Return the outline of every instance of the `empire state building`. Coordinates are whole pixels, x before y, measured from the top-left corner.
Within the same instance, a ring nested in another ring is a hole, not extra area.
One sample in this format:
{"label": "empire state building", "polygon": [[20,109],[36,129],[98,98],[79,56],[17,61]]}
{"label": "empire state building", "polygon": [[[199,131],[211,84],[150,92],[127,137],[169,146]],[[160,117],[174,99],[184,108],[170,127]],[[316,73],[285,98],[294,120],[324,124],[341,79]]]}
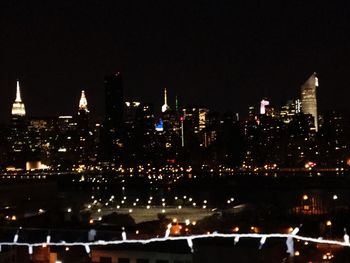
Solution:
{"label": "empire state building", "polygon": [[29,142],[27,126],[25,106],[22,101],[19,82],[17,79],[16,97],[12,107],[11,116],[10,132],[7,139],[10,143],[11,147],[9,153],[9,162],[16,167],[24,167],[28,157],[26,154],[28,151],[28,140]]}
{"label": "empire state building", "polygon": [[12,108],[12,112],[11,112],[13,116],[18,116],[22,117],[26,115],[25,106],[23,102],[22,101],[21,97],[19,81],[17,79],[16,97],[15,102],[13,104]]}

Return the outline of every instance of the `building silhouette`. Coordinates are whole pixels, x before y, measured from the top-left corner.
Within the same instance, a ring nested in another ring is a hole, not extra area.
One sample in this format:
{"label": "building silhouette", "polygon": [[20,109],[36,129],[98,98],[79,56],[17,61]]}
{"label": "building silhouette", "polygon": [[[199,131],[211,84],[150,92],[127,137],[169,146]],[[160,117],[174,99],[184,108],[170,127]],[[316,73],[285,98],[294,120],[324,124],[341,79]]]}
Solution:
{"label": "building silhouette", "polygon": [[106,76],[104,80],[105,96],[105,119],[103,124],[101,128],[100,151],[100,156],[103,161],[116,161],[118,155],[120,151],[123,146],[122,136],[124,100],[123,95],[123,90],[122,77],[119,72],[112,75]]}
{"label": "building silhouette", "polygon": [[111,133],[118,133],[122,126],[124,104],[123,99],[123,92],[122,77],[119,72],[113,75],[106,76],[104,80],[105,96],[105,127],[108,128]]}

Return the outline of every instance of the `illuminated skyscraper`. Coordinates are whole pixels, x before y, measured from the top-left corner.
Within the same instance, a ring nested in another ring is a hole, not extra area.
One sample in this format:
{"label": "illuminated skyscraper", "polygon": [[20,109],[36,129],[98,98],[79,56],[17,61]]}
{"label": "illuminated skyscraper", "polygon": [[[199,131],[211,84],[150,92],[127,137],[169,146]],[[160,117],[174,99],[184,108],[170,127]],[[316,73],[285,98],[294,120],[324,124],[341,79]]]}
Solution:
{"label": "illuminated skyscraper", "polygon": [[164,92],[164,103],[161,110],[162,110],[162,112],[168,111],[170,108],[167,103],[167,91],[165,87]]}
{"label": "illuminated skyscraper", "polygon": [[22,102],[20,90],[19,81],[18,79],[17,81],[16,98],[14,104],[13,102],[12,111],[12,115],[17,116],[25,116],[26,112],[25,110],[25,106],[23,102]]}
{"label": "illuminated skyscraper", "polygon": [[270,104],[268,100],[266,99],[262,99],[262,101],[260,103],[260,114],[262,114],[262,115],[266,113],[266,106],[268,106]]}
{"label": "illuminated skyscraper", "polygon": [[17,79],[16,97],[12,107],[11,115],[11,121],[10,128],[7,139],[10,147],[9,152],[9,160],[10,164],[16,167],[23,167],[28,157],[26,154],[28,149],[28,134],[26,117],[26,113],[24,103],[22,102],[20,90],[19,82]]}
{"label": "illuminated skyscraper", "polygon": [[75,148],[75,152],[79,155],[77,161],[84,164],[89,160],[89,156],[91,156],[93,151],[93,140],[94,138],[92,130],[90,117],[90,113],[88,109],[88,105],[84,90],[82,90],[81,95],[79,102],[79,108],[76,121],[77,121],[77,138]]}
{"label": "illuminated skyscraper", "polygon": [[314,122],[315,130],[318,131],[318,123],[317,106],[316,89],[318,86],[318,79],[315,72],[308,79],[302,86],[301,88],[301,92],[302,112],[305,114],[310,114],[314,117]]}
{"label": "illuminated skyscraper", "polygon": [[87,100],[85,95],[85,91],[83,90],[82,89],[81,96],[79,103],[79,111],[83,110],[84,111],[89,112],[87,107],[88,103],[87,105]]}

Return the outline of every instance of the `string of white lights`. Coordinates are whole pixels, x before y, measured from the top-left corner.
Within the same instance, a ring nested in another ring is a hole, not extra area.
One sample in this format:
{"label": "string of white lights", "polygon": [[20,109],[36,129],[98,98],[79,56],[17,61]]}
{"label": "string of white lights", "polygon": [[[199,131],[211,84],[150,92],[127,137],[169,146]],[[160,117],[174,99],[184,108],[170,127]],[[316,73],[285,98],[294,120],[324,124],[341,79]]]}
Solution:
{"label": "string of white lights", "polygon": [[215,232],[210,234],[206,234],[186,236],[169,236],[146,239],[126,239],[125,230],[122,234],[122,240],[115,240],[109,241],[101,240],[86,242],[67,242],[63,241],[59,242],[51,242],[51,237],[49,233],[46,238],[46,242],[29,243],[23,242],[18,242],[19,235],[18,232],[15,234],[13,242],[0,242],[0,249],[4,246],[27,246],[29,254],[33,254],[33,248],[43,246],[67,246],[65,247],[80,246],[84,247],[88,255],[91,251],[90,246],[99,246],[127,244],[147,244],[155,242],[176,241],[182,240],[186,241],[192,253],[193,251],[193,240],[197,239],[214,238],[234,238],[234,244],[238,243],[240,239],[245,238],[260,239],[259,248],[260,250],[268,238],[286,238],[287,251],[292,257],[294,254],[294,246],[293,239],[321,244],[336,245],[350,248],[349,237],[345,231],[344,240],[345,241],[322,239],[324,238],[315,238],[296,235],[300,228],[296,228],[289,234],[274,233],[270,234],[245,233],[239,234],[240,233],[224,234]]}

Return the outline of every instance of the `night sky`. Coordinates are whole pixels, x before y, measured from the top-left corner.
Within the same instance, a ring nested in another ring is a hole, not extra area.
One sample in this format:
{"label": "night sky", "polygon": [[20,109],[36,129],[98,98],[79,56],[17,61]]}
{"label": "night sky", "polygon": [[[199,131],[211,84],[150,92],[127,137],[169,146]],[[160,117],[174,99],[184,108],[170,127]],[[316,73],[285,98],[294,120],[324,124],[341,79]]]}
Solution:
{"label": "night sky", "polygon": [[245,115],[249,104],[257,106],[262,97],[267,97],[274,105],[281,106],[287,99],[299,97],[300,86],[314,71],[318,72],[320,83],[318,99],[320,110],[333,109],[347,110],[350,93],[347,79],[350,74],[350,5],[339,1],[328,1],[328,6],[317,1],[282,1],[278,4],[266,4],[267,1],[150,1],[88,1],[28,1],[2,0],[0,4],[0,121],[8,119],[15,94],[16,77],[21,79],[23,98],[29,116],[41,116],[70,115],[76,113],[81,89],[85,89],[91,112],[96,116],[104,116],[104,96],[103,79],[105,75],[120,71],[124,76],[125,98],[154,103],[159,114],[164,86],[168,88],[170,102],[174,105],[175,93],[179,96],[180,104],[202,104],[219,111],[231,110]]}

